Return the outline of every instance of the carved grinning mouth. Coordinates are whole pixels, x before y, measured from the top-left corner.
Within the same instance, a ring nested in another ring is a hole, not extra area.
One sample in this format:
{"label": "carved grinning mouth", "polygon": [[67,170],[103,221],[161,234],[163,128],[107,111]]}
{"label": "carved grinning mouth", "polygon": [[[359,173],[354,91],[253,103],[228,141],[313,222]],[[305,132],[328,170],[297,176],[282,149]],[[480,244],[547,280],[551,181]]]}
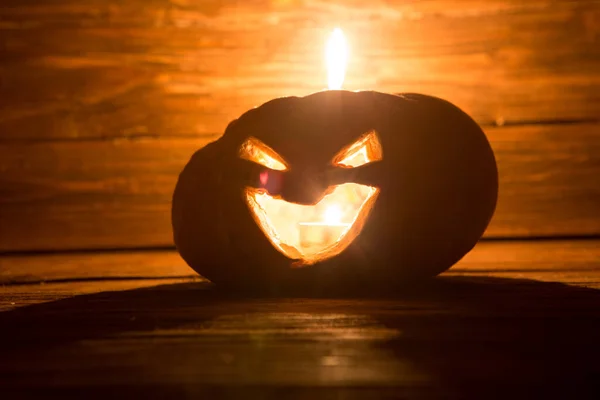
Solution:
{"label": "carved grinning mouth", "polygon": [[[336,256],[346,249],[360,233],[379,193],[379,189],[372,186],[349,182],[329,187],[322,199],[313,205],[304,205],[288,202],[279,197],[270,195],[264,188],[245,188],[244,193],[245,200],[255,221],[274,247],[289,258],[296,261],[292,266],[306,266]],[[383,152],[376,132],[372,130],[365,133],[354,142],[342,149],[331,161],[332,165],[342,168],[354,168],[368,163],[382,160]],[[273,170],[286,171],[289,167],[284,159],[271,148],[254,137],[250,137],[240,146],[239,157],[254,162]]]}
{"label": "carved grinning mouth", "polygon": [[297,267],[309,265],[337,255],[344,251],[360,233],[375,202],[379,192],[379,188],[353,183],[346,183],[334,186],[320,201],[313,205],[302,205],[288,202],[280,198],[272,196],[262,189],[246,188],[244,197],[254,219],[273,246],[287,257],[297,261],[292,265]]}

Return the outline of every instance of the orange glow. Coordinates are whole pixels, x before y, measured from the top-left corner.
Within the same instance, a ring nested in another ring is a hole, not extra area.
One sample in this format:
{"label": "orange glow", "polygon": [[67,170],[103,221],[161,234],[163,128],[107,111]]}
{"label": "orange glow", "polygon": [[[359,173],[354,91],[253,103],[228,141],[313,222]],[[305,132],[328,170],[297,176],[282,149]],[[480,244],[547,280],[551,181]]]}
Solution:
{"label": "orange glow", "polygon": [[323,219],[326,224],[333,225],[340,224],[341,222],[342,217],[342,213],[339,206],[337,205],[331,205],[324,211],[323,215]]}
{"label": "orange glow", "polygon": [[[379,188],[350,182],[328,188],[326,195],[314,205],[305,205],[288,202],[279,197],[274,197],[263,189],[246,187],[244,197],[255,221],[274,247],[287,257],[297,261],[291,265],[298,267],[312,264],[336,256],[345,250],[360,233],[375,202],[379,193]],[[332,160],[332,165],[344,168],[356,167],[383,159],[383,151],[376,132],[372,130],[363,135],[355,142],[341,150]],[[329,89],[341,89],[344,80],[348,55],[348,48],[343,32],[336,28],[328,41],[326,53]],[[240,157],[272,169],[283,171],[288,169],[286,162],[272,149],[257,139],[252,137],[244,142],[240,149]]]}
{"label": "orange glow", "polygon": [[250,137],[244,142],[240,148],[239,154],[240,158],[248,160],[274,170],[284,171],[288,169],[285,162],[274,150],[259,140],[253,137]]}
{"label": "orange glow", "polygon": [[288,258],[298,260],[297,266],[309,265],[337,255],[346,249],[361,231],[380,190],[370,186],[353,183],[346,183],[336,186],[315,205],[302,205],[288,202],[282,199],[274,197],[260,189],[246,188],[245,193],[246,201],[257,224],[275,247]]}
{"label": "orange glow", "polygon": [[333,158],[333,165],[350,168],[357,167],[371,162],[383,160],[383,150],[376,133],[373,129],[367,133],[357,140],[357,141],[343,149]]}
{"label": "orange glow", "polygon": [[326,50],[326,56],[328,76],[328,88],[332,90],[337,90],[341,89],[344,81],[348,59],[349,49],[344,35],[341,29],[336,28],[331,35],[327,43]]}

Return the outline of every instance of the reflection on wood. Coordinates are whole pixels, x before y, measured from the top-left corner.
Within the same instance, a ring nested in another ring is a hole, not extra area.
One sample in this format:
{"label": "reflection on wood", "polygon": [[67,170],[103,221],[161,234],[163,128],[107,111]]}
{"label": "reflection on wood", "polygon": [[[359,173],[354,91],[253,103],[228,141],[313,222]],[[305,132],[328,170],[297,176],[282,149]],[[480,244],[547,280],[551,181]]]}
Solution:
{"label": "reflection on wood", "polygon": [[[48,285],[16,288],[6,287],[3,293],[30,293],[34,291],[41,294],[47,292],[56,293],[57,284],[67,281],[95,281],[110,279],[144,280],[169,279],[201,279],[172,249],[162,251],[132,251],[79,253],[44,255],[11,255],[0,256],[0,284],[33,284],[43,282]],[[457,264],[442,275],[450,277],[462,276],[471,277],[491,277],[529,279],[548,282],[562,282],[570,285],[600,289],[600,239],[571,241],[567,240],[510,241],[482,241]],[[27,302],[43,302],[45,298],[31,295]],[[0,307],[9,307],[6,297]]]}
{"label": "reflection on wood", "polygon": [[[447,276],[400,293],[355,293],[294,298],[246,297],[221,291],[205,282],[185,282],[169,279],[159,285],[154,281],[77,282],[40,285],[17,285],[0,287],[0,299],[14,302],[0,314],[0,389],[7,398],[80,396],[82,386],[89,390],[86,398],[126,397],[167,398],[271,398],[374,398],[530,398],[532,392],[545,398],[595,398],[600,367],[599,326],[600,290],[522,279],[521,272],[534,271],[528,278],[550,277],[555,266],[587,268],[587,278],[599,283],[598,241],[589,242],[511,243],[487,243],[474,253],[473,264],[462,265],[462,277]],[[513,270],[504,279],[492,278],[495,270]]]}
{"label": "reflection on wood", "polygon": [[0,284],[51,282],[60,282],[80,280],[99,281],[97,280],[168,279],[197,277],[196,272],[187,266],[174,250],[147,250],[140,251],[89,252],[21,255],[6,255],[0,256]]}

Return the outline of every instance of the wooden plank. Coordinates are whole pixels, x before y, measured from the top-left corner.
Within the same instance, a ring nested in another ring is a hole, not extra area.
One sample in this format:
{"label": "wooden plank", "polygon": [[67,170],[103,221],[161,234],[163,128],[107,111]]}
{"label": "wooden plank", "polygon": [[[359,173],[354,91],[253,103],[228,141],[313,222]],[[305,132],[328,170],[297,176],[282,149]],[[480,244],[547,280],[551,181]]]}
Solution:
{"label": "wooden plank", "polygon": [[16,285],[0,287],[0,302],[10,300],[16,303],[0,314],[0,389],[7,398],[60,397],[80,396],[85,387],[86,397],[215,398],[375,398],[531,398],[540,396],[544,398],[596,398],[600,351],[597,341],[600,334],[600,290],[519,279],[519,271],[503,279],[490,277],[485,268],[532,270],[542,274],[549,264],[568,269],[575,265],[592,263],[589,273],[598,281],[598,241],[567,242],[485,243],[468,262],[481,275],[464,277],[448,276],[401,293],[357,293],[340,298],[331,293],[323,297],[302,298],[246,297],[221,291],[203,282],[168,282],[146,288],[147,281],[78,282],[40,285]]}
{"label": "wooden plank", "polygon": [[204,145],[207,141],[193,140],[128,140],[105,142],[58,142],[0,146],[2,173],[0,219],[0,250],[12,250],[86,248],[120,248],[167,245],[172,243],[170,223],[170,202],[176,179],[183,166],[197,147]]}
{"label": "wooden plank", "polygon": [[558,282],[581,287],[600,289],[600,239],[590,239],[588,240],[552,240],[480,242],[474,249],[444,275],[450,277],[489,277],[519,279],[527,279],[544,282]]}
{"label": "wooden plank", "polygon": [[343,27],[353,48],[345,86],[352,90],[366,88],[390,92],[416,91],[446,98],[472,114],[480,123],[551,120],[596,120],[600,114],[600,48],[597,44],[600,27],[600,1],[430,1],[426,2],[390,1],[247,1],[195,2],[158,0],[150,2],[142,0],[81,2],[70,0],[48,2],[11,0],[0,11],[0,36],[4,61],[0,73],[0,130],[3,139],[34,139],[90,137],[212,135],[222,132],[228,122],[253,106],[282,95],[302,95],[322,89],[326,81],[323,60],[324,41],[335,24]]}
{"label": "wooden plank", "polygon": [[600,124],[582,124],[584,125],[530,126],[487,129],[486,131],[495,153],[499,169],[500,183],[499,201],[495,215],[486,235],[492,237],[575,235],[594,235],[600,233],[600,187],[599,183],[600,169]]}
{"label": "wooden plank", "polygon": [[[193,282],[203,282],[202,278],[196,276],[192,277],[174,277],[159,279],[111,279],[107,278],[103,280],[78,280],[66,282],[59,282],[32,284],[25,284],[5,286],[0,286],[0,312],[7,311],[36,304],[47,303],[82,295],[105,292],[112,292],[137,289],[162,285],[177,284]],[[121,264],[113,263],[104,257],[105,267],[109,266],[113,268],[103,268],[114,271],[119,268]],[[101,266],[94,266],[100,273],[104,271]],[[78,276],[77,271],[71,269],[72,276]],[[46,270],[48,274],[53,275],[53,270]],[[150,261],[147,256],[145,262]]]}
{"label": "wooden plank", "polygon": [[[583,240],[487,241],[482,241],[444,276],[489,277],[528,279],[546,282],[560,282],[575,286],[594,288],[600,289],[600,239]],[[75,253],[41,255],[8,255],[0,256],[0,285],[32,283],[47,283],[39,288],[41,294],[47,287],[53,294],[55,286],[50,283],[81,280],[149,279],[200,278],[194,271],[190,269],[174,250],[148,251],[135,251]],[[13,290],[6,287],[3,293],[9,293]],[[31,289],[21,288],[25,292]]]}
{"label": "wooden plank", "polygon": [[[90,142],[77,141],[0,144],[0,251],[76,249],[97,248],[124,248],[173,245],[170,218],[170,202],[177,176],[194,151],[211,139],[139,139]],[[563,125],[512,126],[486,129],[496,154],[500,173],[500,196],[497,212],[486,234],[490,237],[573,235],[592,235],[600,233],[600,216],[598,210],[600,191],[597,180],[600,173],[600,124],[567,124]]]}
{"label": "wooden plank", "polygon": [[41,254],[33,255],[10,255],[0,256],[0,284],[21,283],[50,282],[74,280],[135,279],[176,278],[195,276],[197,275],[192,269],[188,267],[175,251],[153,250],[129,251]]}

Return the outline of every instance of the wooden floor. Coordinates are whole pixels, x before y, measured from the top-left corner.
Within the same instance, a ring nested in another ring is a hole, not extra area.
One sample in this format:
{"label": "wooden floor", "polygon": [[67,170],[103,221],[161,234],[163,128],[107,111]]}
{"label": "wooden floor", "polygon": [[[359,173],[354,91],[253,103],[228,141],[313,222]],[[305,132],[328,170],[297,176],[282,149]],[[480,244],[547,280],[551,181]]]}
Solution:
{"label": "wooden floor", "polygon": [[361,293],[287,298],[247,296],[226,293],[194,275],[172,251],[1,257],[0,262],[0,368],[0,398],[96,398],[255,398],[479,398],[558,398],[563,399],[600,398],[600,240],[556,241],[484,242],[449,272],[429,283],[398,293]]}

